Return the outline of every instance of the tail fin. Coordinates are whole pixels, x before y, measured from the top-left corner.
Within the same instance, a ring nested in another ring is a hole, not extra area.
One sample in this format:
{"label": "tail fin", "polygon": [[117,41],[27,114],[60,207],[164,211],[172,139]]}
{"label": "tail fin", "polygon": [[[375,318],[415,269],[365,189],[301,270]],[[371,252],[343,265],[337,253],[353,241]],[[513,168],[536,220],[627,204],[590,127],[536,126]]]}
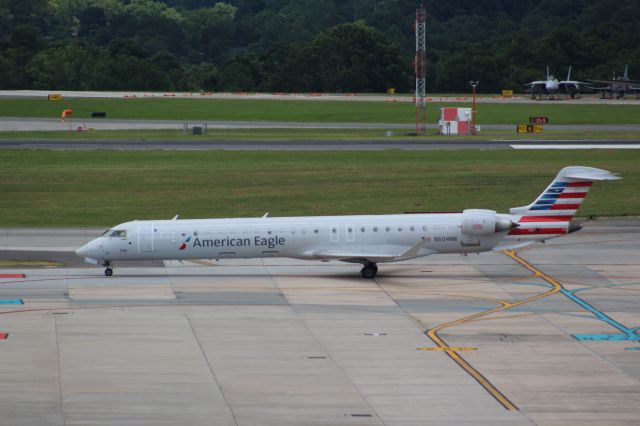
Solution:
{"label": "tail fin", "polygon": [[541,241],[579,230],[581,226],[571,222],[594,181],[621,179],[607,171],[589,167],[573,166],[563,168],[552,182],[540,196],[530,205],[510,209],[510,214],[517,217],[512,217],[512,221],[518,225],[508,233],[509,239],[528,242]]}
{"label": "tail fin", "polygon": [[572,67],[570,64],[567,76],[567,80],[566,78],[567,81],[571,81],[571,71]]}
{"label": "tail fin", "polygon": [[628,80],[629,79],[628,74],[628,64],[626,64],[625,67],[624,75],[624,79]]}
{"label": "tail fin", "polygon": [[593,181],[621,179],[605,170],[589,167],[573,166],[563,168],[552,182],[540,196],[539,195],[531,205],[509,209],[511,214],[524,216],[519,220],[530,221],[560,221],[570,221],[577,211],[586,196]]}
{"label": "tail fin", "polygon": [[547,64],[546,69],[546,79],[549,80],[550,80],[549,64],[548,66]]}

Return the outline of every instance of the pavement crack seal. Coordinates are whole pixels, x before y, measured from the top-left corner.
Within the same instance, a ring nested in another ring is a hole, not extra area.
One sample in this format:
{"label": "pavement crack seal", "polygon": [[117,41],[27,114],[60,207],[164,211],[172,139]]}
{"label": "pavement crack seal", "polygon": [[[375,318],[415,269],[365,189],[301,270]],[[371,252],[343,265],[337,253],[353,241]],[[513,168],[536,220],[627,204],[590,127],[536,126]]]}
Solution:
{"label": "pavement crack seal", "polygon": [[527,269],[536,277],[545,281],[552,286],[547,291],[525,299],[516,302],[498,301],[500,306],[436,326],[423,332],[437,345],[437,347],[445,353],[471,376],[492,396],[507,410],[519,411],[518,407],[513,403],[486,378],[458,353],[461,348],[453,347],[449,346],[443,338],[437,334],[444,329],[463,324],[475,321],[486,316],[520,306],[552,295],[561,291],[562,287],[558,281],[540,271],[516,255],[517,251],[502,250],[502,253],[508,256]]}

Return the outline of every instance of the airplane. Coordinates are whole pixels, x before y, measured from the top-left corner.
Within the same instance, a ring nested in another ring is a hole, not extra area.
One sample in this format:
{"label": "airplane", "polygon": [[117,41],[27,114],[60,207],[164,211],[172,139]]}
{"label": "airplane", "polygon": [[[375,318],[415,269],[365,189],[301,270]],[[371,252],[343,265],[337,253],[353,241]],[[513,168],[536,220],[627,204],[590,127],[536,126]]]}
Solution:
{"label": "airplane", "polygon": [[105,266],[105,276],[113,276],[113,261],[142,260],[175,260],[283,257],[324,261],[335,260],[362,264],[361,274],[363,278],[373,279],[378,271],[377,263],[402,261],[435,254],[454,253],[464,254],[516,248],[578,231],[582,227],[572,220],[593,182],[620,179],[608,171],[591,167],[574,166],[563,168],[548,187],[529,205],[510,209],[507,215],[492,210],[470,209],[455,213],[435,213],[341,216],[293,217],[272,218],[266,214],[260,218],[203,219],[178,220],[178,215],[171,220],[144,220],[122,223],[108,230],[76,251],[88,263]]}
{"label": "airplane", "polygon": [[[606,98],[608,94],[611,99],[615,96],[618,100],[629,93],[640,94],[640,81],[630,79],[628,75],[628,63],[625,67],[624,74],[621,76],[615,76],[615,71],[611,80],[604,80],[590,79],[587,81],[594,83],[602,83],[607,84],[607,86],[601,87],[593,87],[594,90],[602,92],[602,98]],[[633,84],[637,84],[639,86],[633,86]]]}
{"label": "airplane", "polygon": [[536,94],[541,98],[544,93],[551,99],[555,98],[555,94],[560,92],[565,93],[572,99],[586,87],[590,91],[590,86],[582,82],[571,80],[571,65],[569,68],[566,80],[558,81],[549,71],[549,67],[547,64],[547,69],[546,80],[534,81],[524,85],[529,87],[524,91],[532,94],[532,99],[536,99]]}

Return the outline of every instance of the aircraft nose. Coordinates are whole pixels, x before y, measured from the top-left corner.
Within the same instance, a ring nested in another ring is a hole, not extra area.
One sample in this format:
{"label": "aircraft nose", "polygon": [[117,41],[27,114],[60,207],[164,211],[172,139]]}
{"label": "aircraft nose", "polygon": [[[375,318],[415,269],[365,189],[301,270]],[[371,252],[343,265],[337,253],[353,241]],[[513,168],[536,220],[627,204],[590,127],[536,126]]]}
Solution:
{"label": "aircraft nose", "polygon": [[75,252],[76,255],[82,257],[88,257],[88,247],[86,247],[90,244],[85,244],[85,245],[77,249]]}

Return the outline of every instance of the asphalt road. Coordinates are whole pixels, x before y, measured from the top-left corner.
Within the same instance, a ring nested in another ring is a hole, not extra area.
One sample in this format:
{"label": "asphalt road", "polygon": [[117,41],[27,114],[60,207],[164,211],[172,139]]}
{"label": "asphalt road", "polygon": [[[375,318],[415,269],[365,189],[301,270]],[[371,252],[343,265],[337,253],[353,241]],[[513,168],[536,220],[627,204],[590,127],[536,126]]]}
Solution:
{"label": "asphalt road", "polygon": [[72,141],[68,140],[0,140],[0,149],[38,149],[61,150],[218,150],[377,150],[397,149],[402,150],[470,149],[533,149],[541,147],[570,148],[617,148],[637,149],[640,145],[640,139],[634,140],[542,141],[503,140],[485,141],[456,139],[450,140],[426,141],[422,140],[408,141],[346,141],[324,140],[248,141],[214,141],[210,140],[188,141],[167,140],[163,141],[133,141],[111,140]]}
{"label": "asphalt road", "polygon": [[[240,121],[190,120],[139,120],[117,119],[81,119],[73,118],[63,123],[60,119],[40,118],[6,117],[0,117],[0,132],[19,131],[75,131],[78,127],[91,128],[98,130],[143,130],[183,129],[184,124],[188,124],[189,128],[206,124],[209,129],[370,129],[393,130],[415,130],[415,124],[381,123],[334,123],[312,122]],[[546,130],[586,131],[640,131],[640,124],[596,125],[551,125],[545,125]],[[493,125],[489,124],[480,126],[486,130],[515,130],[515,125]],[[437,124],[431,124],[426,127],[433,130],[438,128]]]}
{"label": "asphalt road", "polygon": [[[413,96],[409,94],[390,95],[380,94],[332,93],[251,93],[195,92],[111,92],[89,91],[56,91],[34,90],[1,90],[0,97],[17,98],[44,98],[53,93],[60,94],[65,98],[158,98],[217,99],[273,100],[328,101],[363,102],[413,102]],[[505,98],[495,95],[481,95],[476,99],[480,103],[528,103],[543,104],[547,103],[592,104],[638,104],[638,99],[634,97],[628,97],[624,99],[601,99],[599,95],[584,95],[576,99],[562,98],[556,100],[532,99],[530,95],[517,94],[510,98]],[[427,102],[470,102],[471,95],[457,95],[441,96],[437,94],[430,94],[427,98]]]}

